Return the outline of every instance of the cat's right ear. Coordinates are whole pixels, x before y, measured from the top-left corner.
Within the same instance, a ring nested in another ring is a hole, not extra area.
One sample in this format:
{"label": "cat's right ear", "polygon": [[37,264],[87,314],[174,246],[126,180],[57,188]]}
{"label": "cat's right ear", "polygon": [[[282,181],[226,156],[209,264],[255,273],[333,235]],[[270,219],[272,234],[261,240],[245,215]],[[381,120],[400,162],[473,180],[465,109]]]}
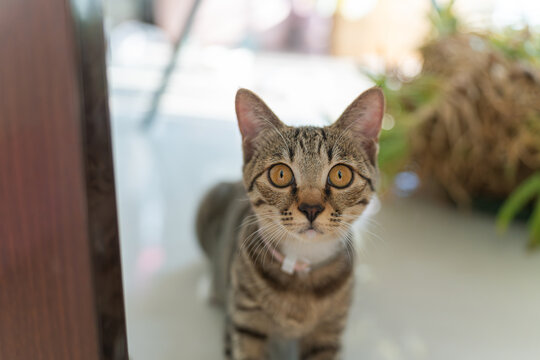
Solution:
{"label": "cat's right ear", "polygon": [[256,148],[256,139],[261,132],[268,129],[278,130],[285,126],[262,100],[255,94],[249,90],[241,88],[237,92],[235,101],[235,105],[239,128],[242,136],[242,142],[244,157],[244,162],[247,163],[251,158]]}

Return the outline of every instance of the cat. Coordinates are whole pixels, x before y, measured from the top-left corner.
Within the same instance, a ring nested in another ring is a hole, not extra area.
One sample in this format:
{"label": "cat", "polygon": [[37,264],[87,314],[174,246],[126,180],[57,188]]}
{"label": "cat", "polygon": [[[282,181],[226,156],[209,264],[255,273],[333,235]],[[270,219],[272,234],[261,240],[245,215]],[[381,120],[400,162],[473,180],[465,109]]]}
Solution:
{"label": "cat", "polygon": [[366,91],[353,101],[333,124],[325,127],[294,127],[285,125],[259,97],[247,89],[238,89],[235,102],[238,124],[242,137],[243,161],[243,182],[222,183],[212,188],[202,201],[197,215],[196,228],[200,245],[211,261],[213,279],[212,286],[212,300],[226,307],[225,359],[268,359],[272,350],[269,344],[284,341],[295,341],[296,355],[303,359],[339,359],[341,352],[340,336],[344,330],[352,298],[354,251],[351,239],[351,225],[363,212],[374,195],[378,171],[377,164],[378,142],[385,103],[382,91],[375,87]]}

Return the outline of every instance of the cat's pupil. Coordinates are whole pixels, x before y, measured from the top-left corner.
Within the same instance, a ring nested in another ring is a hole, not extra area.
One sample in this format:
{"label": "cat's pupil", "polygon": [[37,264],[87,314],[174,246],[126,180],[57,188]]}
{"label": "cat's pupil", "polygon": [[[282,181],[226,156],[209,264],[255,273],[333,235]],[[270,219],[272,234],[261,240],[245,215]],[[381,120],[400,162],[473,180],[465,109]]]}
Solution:
{"label": "cat's pupil", "polygon": [[284,177],[284,173],[282,169],[280,172],[280,178],[283,178]]}
{"label": "cat's pupil", "polygon": [[341,171],[338,171],[338,176],[340,180],[342,178],[342,174]]}

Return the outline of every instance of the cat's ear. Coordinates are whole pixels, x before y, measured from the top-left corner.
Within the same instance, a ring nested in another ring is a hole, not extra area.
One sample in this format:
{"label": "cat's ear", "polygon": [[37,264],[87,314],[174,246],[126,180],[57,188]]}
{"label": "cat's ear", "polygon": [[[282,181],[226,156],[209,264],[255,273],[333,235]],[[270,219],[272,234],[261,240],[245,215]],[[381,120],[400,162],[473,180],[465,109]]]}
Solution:
{"label": "cat's ear", "polygon": [[366,152],[373,164],[375,164],[378,150],[378,140],[385,108],[385,104],[384,95],[381,89],[376,86],[365,91],[352,102],[338,119],[332,126],[339,128],[342,131],[347,131],[360,141],[362,146]]}
{"label": "cat's ear", "polygon": [[272,129],[278,131],[285,126],[262,100],[255,94],[249,90],[245,89],[239,89],[236,94],[235,105],[239,128],[242,136],[242,143],[244,155],[244,162],[247,163],[251,158],[256,147],[255,141],[257,137],[262,131]]}

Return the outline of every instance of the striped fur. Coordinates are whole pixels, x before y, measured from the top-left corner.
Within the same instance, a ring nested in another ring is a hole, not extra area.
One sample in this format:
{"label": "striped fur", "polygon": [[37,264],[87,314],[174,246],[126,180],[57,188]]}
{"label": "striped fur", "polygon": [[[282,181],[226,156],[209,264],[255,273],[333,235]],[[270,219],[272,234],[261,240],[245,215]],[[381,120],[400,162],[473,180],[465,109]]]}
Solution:
{"label": "striped fur", "polygon": [[[213,300],[225,306],[227,314],[224,356],[229,359],[285,359],[284,355],[274,353],[278,347],[270,344],[293,340],[296,345],[286,350],[300,359],[338,359],[341,349],[340,336],[344,329],[352,295],[354,254],[350,237],[350,224],[360,216],[372,197],[377,176],[376,156],[378,136],[384,103],[380,90],[372,89],[357,98],[333,125],[321,128],[313,127],[291,127],[283,124],[259,98],[249,91],[241,89],[237,96],[237,112],[243,137],[244,163],[242,183],[222,183],[210,191],[201,204],[197,220],[197,233],[202,247],[211,260],[213,272]],[[308,273],[287,274],[281,270],[281,265],[269,252],[267,244],[271,244],[284,254],[307,258],[313,265]],[[331,186],[327,180],[330,169],[337,164],[345,164],[353,171],[353,181],[348,187],[341,189]],[[284,188],[277,188],[269,179],[269,168],[276,163],[287,164],[294,174],[294,183]],[[304,203],[316,204],[322,211],[310,221],[299,205]]]}

